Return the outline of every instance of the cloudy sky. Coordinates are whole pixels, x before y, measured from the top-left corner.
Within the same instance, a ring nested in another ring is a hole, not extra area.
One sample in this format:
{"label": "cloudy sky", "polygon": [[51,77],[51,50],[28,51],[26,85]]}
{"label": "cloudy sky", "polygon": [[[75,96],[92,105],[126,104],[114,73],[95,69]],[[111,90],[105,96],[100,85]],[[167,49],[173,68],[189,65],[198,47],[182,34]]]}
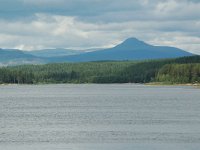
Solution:
{"label": "cloudy sky", "polygon": [[178,47],[194,53],[200,54],[200,0],[0,0],[0,48],[16,48],[26,50],[33,50],[47,48],[79,48],[83,49],[87,48],[104,47],[111,47],[130,37],[134,37],[156,45],[165,45]]}

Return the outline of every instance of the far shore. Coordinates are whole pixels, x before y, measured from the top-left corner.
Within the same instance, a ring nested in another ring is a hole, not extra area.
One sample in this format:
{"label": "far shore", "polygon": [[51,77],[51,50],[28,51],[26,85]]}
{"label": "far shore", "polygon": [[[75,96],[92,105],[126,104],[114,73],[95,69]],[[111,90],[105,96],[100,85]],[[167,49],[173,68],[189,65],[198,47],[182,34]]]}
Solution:
{"label": "far shore", "polygon": [[96,85],[100,84],[98,85],[109,84],[107,85],[111,84],[109,85],[114,84],[120,84],[118,85],[122,84],[120,85],[127,84],[143,85],[152,86],[187,86],[200,87],[200,83],[188,83],[182,84],[176,83],[172,83],[156,82],[151,82],[149,83],[39,83],[27,84],[23,84],[19,83],[19,84],[14,83],[16,84],[8,83],[0,83],[0,86],[16,86],[21,85],[19,86],[24,85],[54,85],[65,84],[67,85],[72,84],[76,85],[81,84],[79,85],[90,84],[88,85],[93,84],[98,84]]}

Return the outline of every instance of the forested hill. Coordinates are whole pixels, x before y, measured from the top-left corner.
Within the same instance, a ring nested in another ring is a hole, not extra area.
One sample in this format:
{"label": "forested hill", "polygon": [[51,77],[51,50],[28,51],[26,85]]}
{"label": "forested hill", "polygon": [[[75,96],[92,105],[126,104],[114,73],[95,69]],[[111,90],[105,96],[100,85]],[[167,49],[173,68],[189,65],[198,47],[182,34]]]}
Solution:
{"label": "forested hill", "polygon": [[28,65],[12,67],[6,67],[0,68],[0,83],[15,83],[26,84],[49,83],[146,83],[153,82],[176,83],[200,83],[200,56],[192,56],[190,57],[184,57],[175,59],[155,60],[138,62],[132,61],[122,61],[98,62],[76,63],[63,63],[57,64],[35,65]]}

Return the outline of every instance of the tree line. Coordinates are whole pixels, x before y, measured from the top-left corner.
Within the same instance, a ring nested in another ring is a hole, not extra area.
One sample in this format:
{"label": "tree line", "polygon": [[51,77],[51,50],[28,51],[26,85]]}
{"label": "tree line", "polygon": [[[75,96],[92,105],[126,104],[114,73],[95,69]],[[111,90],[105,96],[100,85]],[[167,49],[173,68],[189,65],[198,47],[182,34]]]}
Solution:
{"label": "tree line", "polygon": [[115,62],[117,61],[98,62],[76,63],[67,63],[39,65],[28,65],[8,67],[4,67],[0,68],[0,83],[28,84],[49,83],[141,83],[156,82],[179,83],[193,83],[200,82],[200,56],[193,56],[191,57],[185,57],[174,59],[155,60],[137,61],[123,61]]}

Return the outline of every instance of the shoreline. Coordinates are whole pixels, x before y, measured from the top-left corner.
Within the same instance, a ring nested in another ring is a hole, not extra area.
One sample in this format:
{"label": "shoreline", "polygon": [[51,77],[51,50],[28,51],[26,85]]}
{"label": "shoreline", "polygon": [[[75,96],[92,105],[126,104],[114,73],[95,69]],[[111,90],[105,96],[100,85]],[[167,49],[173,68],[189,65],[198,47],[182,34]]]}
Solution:
{"label": "shoreline", "polygon": [[8,83],[1,83],[0,86],[15,86],[30,85],[34,85],[32,86],[37,85],[57,85],[61,84],[66,85],[64,84],[69,85],[79,85],[77,84],[84,85],[88,85],[86,84],[90,85],[94,84],[99,85],[105,85],[105,84],[109,85],[113,85],[117,84],[122,85],[128,85],[132,84],[137,85],[154,86],[184,86],[199,87],[200,89],[200,83],[193,83],[177,84],[179,83],[175,84],[171,83],[155,82],[151,82],[149,83],[42,83],[26,84],[18,84],[14,83],[16,84]]}
{"label": "shoreline", "polygon": [[145,85],[154,86],[187,86],[200,87],[200,83],[186,83],[182,84],[178,83],[170,83],[156,82],[152,82],[148,83],[145,83]]}

